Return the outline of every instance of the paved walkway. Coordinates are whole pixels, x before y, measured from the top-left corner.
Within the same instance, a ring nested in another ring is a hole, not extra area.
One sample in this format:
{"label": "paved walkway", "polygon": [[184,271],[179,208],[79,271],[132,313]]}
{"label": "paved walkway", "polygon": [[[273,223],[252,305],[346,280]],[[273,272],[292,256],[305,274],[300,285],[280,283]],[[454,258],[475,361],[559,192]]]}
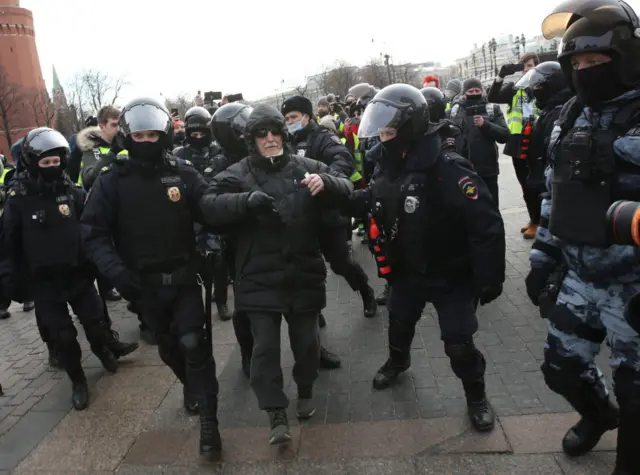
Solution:
{"label": "paved walkway", "polygon": [[[372,392],[371,379],[386,357],[385,343],[386,309],[375,320],[362,317],[361,302],[342,280],[330,275],[324,343],[343,357],[343,369],[322,373],[314,390],[318,411],[312,420],[300,426],[291,412],[294,440],[289,448],[270,448],[267,441],[267,417],[257,410],[256,401],[240,369],[240,358],[231,323],[214,322],[215,352],[221,386],[220,419],[225,450],[223,464],[200,466],[197,454],[197,419],[183,413],[181,387],[160,360],[155,349],[144,345],[113,375],[106,375],[84,341],[85,367],[92,383],[92,406],[81,414],[70,410],[70,385],[63,373],[47,367],[45,349],[39,338],[33,313],[24,314],[18,306],[12,307],[13,319],[0,322],[0,381],[7,395],[0,398],[0,475],[201,474],[397,474],[610,474],[613,465],[615,433],[608,433],[594,453],[574,462],[558,452],[564,431],[578,418],[566,403],[547,389],[539,370],[545,326],[526,297],[523,280],[528,268],[528,253],[531,243],[520,238],[519,227],[527,220],[509,158],[503,158],[500,181],[502,209],[507,229],[507,278],[503,297],[479,311],[480,327],[476,342],[487,357],[488,396],[500,419],[493,433],[485,436],[472,433],[464,417],[465,407],[461,385],[452,373],[441,342],[432,307],[426,309],[413,345],[412,367],[392,391]],[[124,339],[137,338],[136,319],[119,303],[109,305],[117,327]],[[296,391],[291,379],[292,354],[288,349],[283,352],[286,390],[293,396]],[[355,244],[357,257],[371,276],[375,275],[374,263],[365,247]],[[374,286],[381,288],[383,282],[373,277]],[[283,332],[283,347],[287,348],[287,336]]]}

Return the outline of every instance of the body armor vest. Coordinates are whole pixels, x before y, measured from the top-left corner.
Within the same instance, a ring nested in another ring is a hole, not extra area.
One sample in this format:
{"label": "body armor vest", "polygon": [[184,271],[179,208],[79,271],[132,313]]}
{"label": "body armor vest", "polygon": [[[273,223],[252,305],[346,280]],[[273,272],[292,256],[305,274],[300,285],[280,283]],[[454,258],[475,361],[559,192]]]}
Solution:
{"label": "body armor vest", "polygon": [[640,101],[626,106],[618,110],[607,130],[597,129],[592,126],[582,127],[572,127],[582,110],[582,106],[574,102],[567,114],[560,122],[562,127],[551,183],[553,200],[551,210],[549,231],[555,236],[573,243],[604,247],[610,244],[608,237],[606,222],[606,213],[613,201],[616,193],[614,188],[618,172],[629,166],[614,155],[613,142],[630,129],[640,106]]}
{"label": "body armor vest", "polygon": [[179,169],[173,166],[168,166],[149,174],[145,174],[128,171],[126,167],[117,179],[118,200],[117,211],[118,221],[114,239],[118,250],[127,266],[143,272],[170,272],[188,263],[194,254],[195,241],[192,216],[189,206],[186,186],[179,173]]}
{"label": "body armor vest", "polygon": [[22,233],[22,246],[30,268],[34,271],[58,267],[74,267],[79,265],[80,249],[79,217],[76,212],[75,196],[71,192],[45,196],[33,194],[26,194],[21,198],[23,202],[22,211],[23,228]]}

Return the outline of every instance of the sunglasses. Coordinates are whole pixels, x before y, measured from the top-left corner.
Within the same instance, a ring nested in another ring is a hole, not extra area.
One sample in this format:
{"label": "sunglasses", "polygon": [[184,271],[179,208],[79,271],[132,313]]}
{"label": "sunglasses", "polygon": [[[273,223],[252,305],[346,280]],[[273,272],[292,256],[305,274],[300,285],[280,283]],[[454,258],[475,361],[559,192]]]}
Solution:
{"label": "sunglasses", "polygon": [[266,127],[262,127],[258,129],[254,132],[255,137],[260,138],[264,138],[268,136],[269,132],[273,135],[276,136],[281,136],[283,131],[279,128],[274,126],[268,126]]}

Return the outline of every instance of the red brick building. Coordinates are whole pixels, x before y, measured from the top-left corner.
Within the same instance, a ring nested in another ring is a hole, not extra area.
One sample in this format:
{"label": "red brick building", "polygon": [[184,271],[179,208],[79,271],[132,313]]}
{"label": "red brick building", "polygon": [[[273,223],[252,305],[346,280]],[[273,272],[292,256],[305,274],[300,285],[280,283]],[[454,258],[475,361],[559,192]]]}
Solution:
{"label": "red brick building", "polygon": [[[45,83],[43,78],[36,45],[33,16],[31,11],[20,7],[20,0],[0,0],[0,102],[12,93],[20,99],[12,100],[5,100],[9,106],[10,112],[8,118],[11,140],[15,142],[38,124],[39,120],[34,101],[36,97],[42,98],[42,102],[48,101]],[[6,125],[0,115],[0,152],[10,157],[9,152],[8,138],[5,133]]]}

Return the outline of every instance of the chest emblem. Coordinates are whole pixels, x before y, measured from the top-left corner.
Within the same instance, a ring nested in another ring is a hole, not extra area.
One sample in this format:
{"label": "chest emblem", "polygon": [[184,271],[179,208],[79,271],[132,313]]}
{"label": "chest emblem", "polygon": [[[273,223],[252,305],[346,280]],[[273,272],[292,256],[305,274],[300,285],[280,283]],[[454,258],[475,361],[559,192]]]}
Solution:
{"label": "chest emblem", "polygon": [[167,189],[167,194],[169,198],[172,202],[177,202],[181,199],[181,195],[180,191],[178,187],[171,187]]}
{"label": "chest emblem", "polygon": [[305,157],[306,151],[305,149],[298,149],[297,151],[297,155],[303,157]]}
{"label": "chest emblem", "polygon": [[419,199],[416,197],[412,196],[408,196],[405,200],[404,205],[404,211],[409,214],[414,213],[419,206]]}
{"label": "chest emblem", "polygon": [[59,211],[62,216],[69,216],[71,212],[70,209],[69,205],[65,204],[60,204],[58,207]]}

